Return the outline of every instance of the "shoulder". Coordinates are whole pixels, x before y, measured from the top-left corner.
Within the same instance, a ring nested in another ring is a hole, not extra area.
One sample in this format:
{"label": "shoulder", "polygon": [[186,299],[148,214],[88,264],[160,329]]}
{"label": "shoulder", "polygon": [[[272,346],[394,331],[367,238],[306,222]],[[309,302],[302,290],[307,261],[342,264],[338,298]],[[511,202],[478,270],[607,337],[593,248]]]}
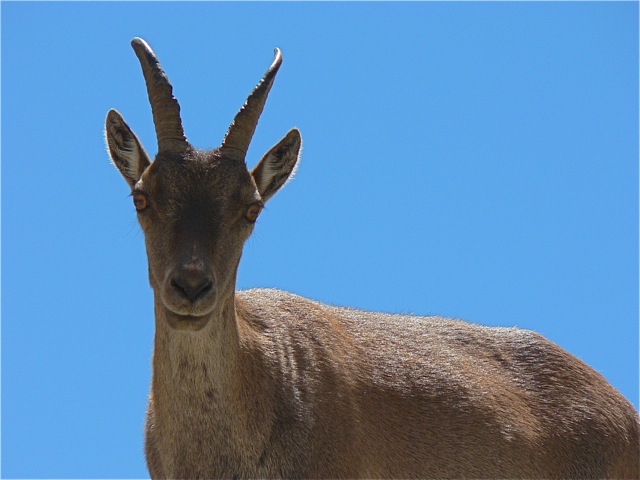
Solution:
{"label": "shoulder", "polygon": [[327,317],[327,306],[319,302],[282,290],[267,288],[257,288],[236,292],[236,312],[244,321],[258,329],[264,331],[301,330],[314,328]]}
{"label": "shoulder", "polygon": [[311,306],[322,307],[321,303],[317,302],[296,294],[281,290],[272,288],[254,288],[252,289],[236,291],[236,298],[239,304],[243,305],[252,309],[263,310],[267,309],[288,310],[293,309],[295,310]]}

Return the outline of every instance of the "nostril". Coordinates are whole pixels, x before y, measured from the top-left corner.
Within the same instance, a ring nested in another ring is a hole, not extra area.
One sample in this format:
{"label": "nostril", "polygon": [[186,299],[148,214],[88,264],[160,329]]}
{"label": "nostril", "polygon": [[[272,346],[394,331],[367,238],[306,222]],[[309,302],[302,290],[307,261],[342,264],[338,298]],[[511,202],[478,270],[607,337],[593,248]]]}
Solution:
{"label": "nostril", "polygon": [[207,279],[203,284],[202,288],[200,290],[199,295],[203,295],[207,293],[212,290],[213,286],[213,281],[209,279]]}
{"label": "nostril", "polygon": [[174,289],[177,292],[182,296],[191,302],[193,302],[205,295],[213,289],[213,279],[206,277],[200,277],[191,279],[183,276],[184,277],[174,277],[171,281],[171,285]]}
{"label": "nostril", "polygon": [[187,292],[185,287],[183,287],[179,281],[175,279],[171,279],[171,286],[177,291],[184,296],[187,297]]}

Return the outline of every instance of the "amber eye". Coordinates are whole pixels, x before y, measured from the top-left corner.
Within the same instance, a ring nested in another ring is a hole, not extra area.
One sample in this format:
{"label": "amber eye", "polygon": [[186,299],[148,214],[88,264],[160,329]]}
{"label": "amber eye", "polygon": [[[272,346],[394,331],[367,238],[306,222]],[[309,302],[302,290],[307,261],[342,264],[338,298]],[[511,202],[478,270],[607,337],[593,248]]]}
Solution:
{"label": "amber eye", "polygon": [[262,209],[262,205],[257,203],[249,206],[245,215],[245,217],[248,221],[252,223],[256,222],[257,219]]}
{"label": "amber eye", "polygon": [[148,205],[148,201],[146,196],[142,193],[135,193],[131,196],[133,196],[133,202],[135,207],[138,212],[140,212],[146,209]]}

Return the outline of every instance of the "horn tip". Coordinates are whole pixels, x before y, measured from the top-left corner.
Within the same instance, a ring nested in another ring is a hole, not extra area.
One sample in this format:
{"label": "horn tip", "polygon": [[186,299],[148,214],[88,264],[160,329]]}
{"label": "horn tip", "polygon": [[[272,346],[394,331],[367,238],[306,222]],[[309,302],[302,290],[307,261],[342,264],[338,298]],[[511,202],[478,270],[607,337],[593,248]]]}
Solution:
{"label": "horn tip", "polygon": [[130,42],[132,47],[136,53],[144,51],[148,52],[152,51],[152,50],[148,43],[143,39],[139,37],[134,37]]}
{"label": "horn tip", "polygon": [[277,47],[275,48],[274,49],[274,56],[273,65],[279,65],[282,61],[282,51]]}

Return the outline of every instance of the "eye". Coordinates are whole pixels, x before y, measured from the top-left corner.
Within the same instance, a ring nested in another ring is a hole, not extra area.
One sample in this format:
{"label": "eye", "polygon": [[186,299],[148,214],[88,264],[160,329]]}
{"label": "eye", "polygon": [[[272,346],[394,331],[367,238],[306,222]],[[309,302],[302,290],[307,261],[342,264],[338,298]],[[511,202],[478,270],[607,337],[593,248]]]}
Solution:
{"label": "eye", "polygon": [[145,194],[139,192],[135,192],[132,196],[133,198],[133,202],[135,207],[138,212],[141,212],[147,208],[148,204],[148,200]]}
{"label": "eye", "polygon": [[262,204],[258,203],[253,203],[255,204],[250,205],[247,210],[245,214],[245,218],[251,223],[255,223],[262,209]]}

